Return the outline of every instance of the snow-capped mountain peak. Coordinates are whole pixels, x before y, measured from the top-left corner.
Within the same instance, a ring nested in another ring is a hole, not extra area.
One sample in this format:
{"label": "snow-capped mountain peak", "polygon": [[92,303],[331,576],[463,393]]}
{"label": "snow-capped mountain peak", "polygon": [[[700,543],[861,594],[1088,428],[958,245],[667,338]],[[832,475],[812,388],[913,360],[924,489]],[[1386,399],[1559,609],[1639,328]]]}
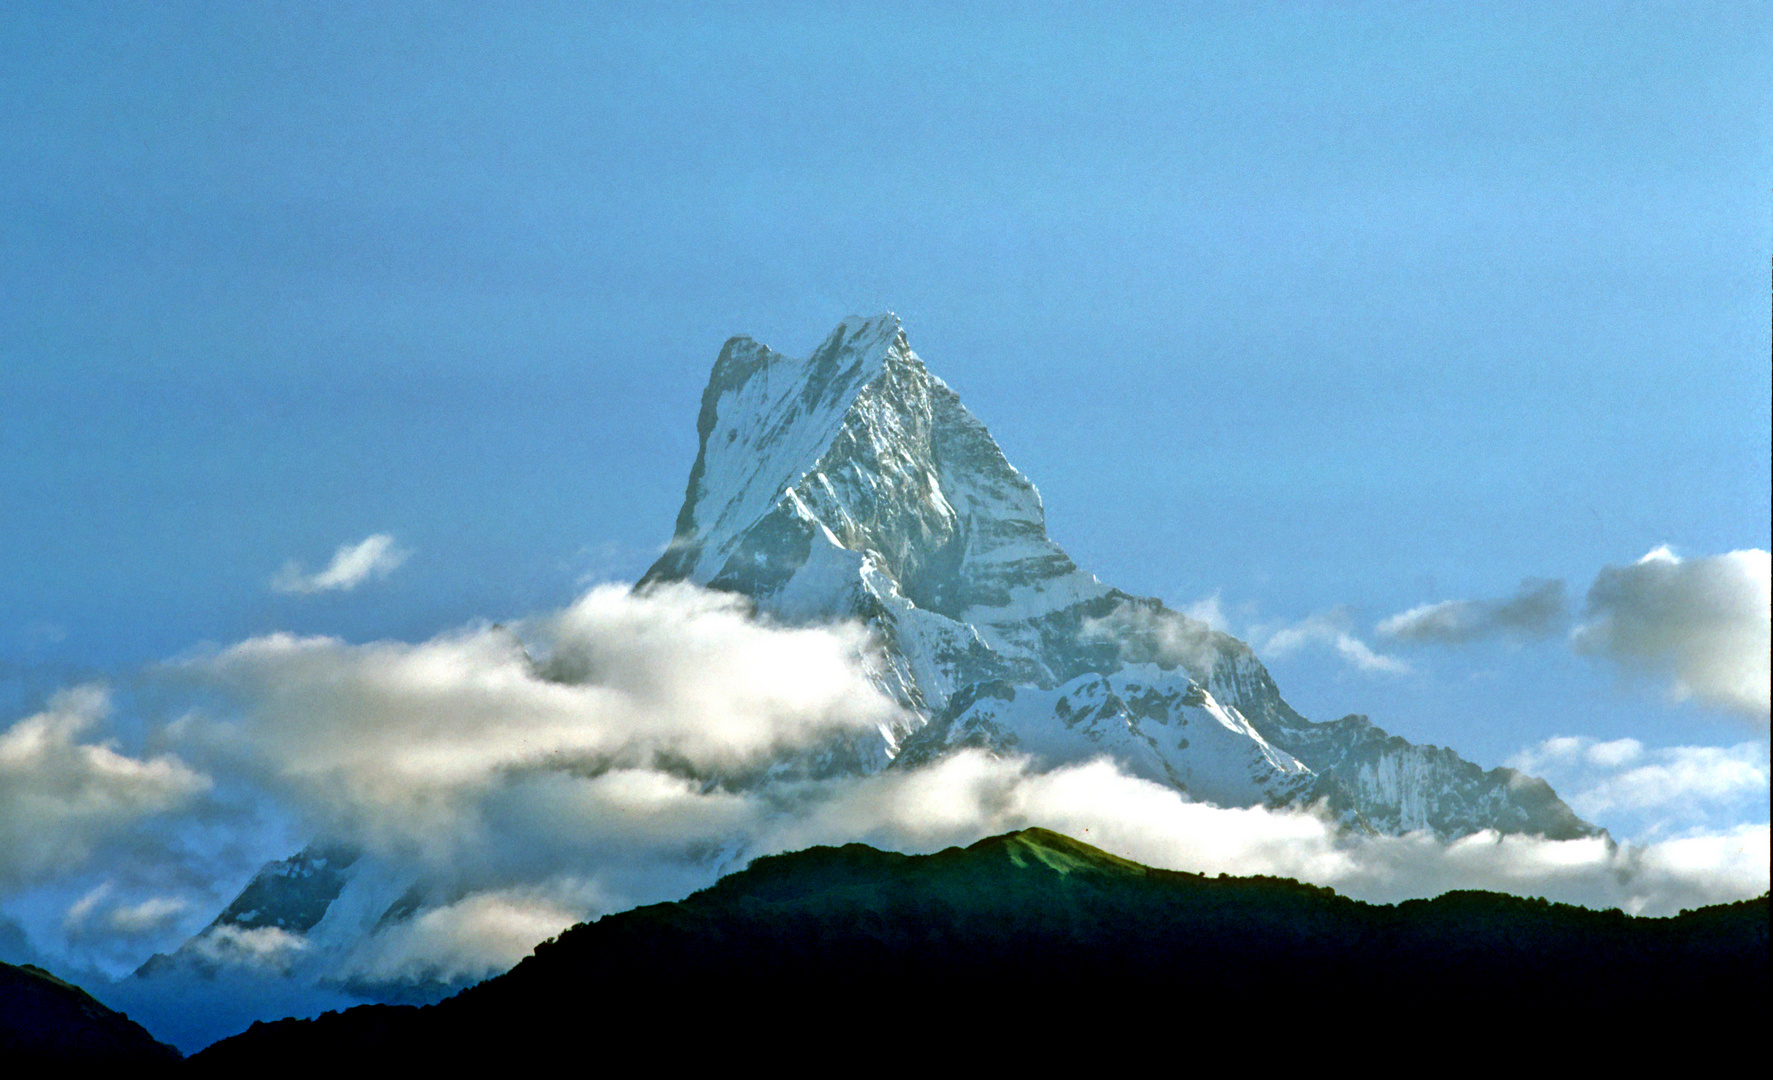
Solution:
{"label": "snow-capped mountain peak", "polygon": [[[715,364],[696,420],[700,442],[671,544],[636,588],[679,579],[748,596],[762,615],[791,624],[858,619],[873,628],[885,656],[876,678],[905,708],[899,726],[846,734],[747,777],[703,776],[707,784],[744,784],[916,768],[963,746],[1026,756],[1045,766],[1109,757],[1124,771],[1221,806],[1323,806],[1351,826],[1391,834],[1426,831],[1446,840],[1486,829],[1561,839],[1595,835],[1544,782],[1505,768],[1484,770],[1447,749],[1410,744],[1357,715],[1315,724],[1292,710],[1249,645],[1147,599],[1116,590],[1080,569],[1047,535],[1040,496],[956,395],[913,352],[896,315],[846,319],[809,357],[795,360],[742,336],[728,340]],[[143,975],[203,974],[238,961],[322,980],[375,933],[410,924],[449,890],[356,851],[316,847],[265,868],[215,922],[171,957],[155,957]],[[369,988],[380,996],[440,994],[449,987],[435,980],[423,986]]]}
{"label": "snow-capped mountain peak", "polygon": [[809,357],[796,361],[743,336],[726,342],[712,373],[698,420],[700,446],[671,545],[640,584],[679,579],[750,596],[762,612],[789,622],[858,617],[876,629],[890,661],[881,681],[924,723],[886,734],[878,752],[853,757],[856,768],[916,765],[961,744],[1028,752],[1052,761],[1109,754],[1129,770],[1199,797],[1236,805],[1324,800],[1347,820],[1388,833],[1426,829],[1450,838],[1486,828],[1569,837],[1594,833],[1542,784],[1503,768],[1487,772],[1441,748],[1412,746],[1357,717],[1316,725],[1291,710],[1248,645],[1146,599],[1111,588],[1082,570],[1047,536],[1039,493],[1008,461],[987,430],[913,352],[896,315],[846,319]]}

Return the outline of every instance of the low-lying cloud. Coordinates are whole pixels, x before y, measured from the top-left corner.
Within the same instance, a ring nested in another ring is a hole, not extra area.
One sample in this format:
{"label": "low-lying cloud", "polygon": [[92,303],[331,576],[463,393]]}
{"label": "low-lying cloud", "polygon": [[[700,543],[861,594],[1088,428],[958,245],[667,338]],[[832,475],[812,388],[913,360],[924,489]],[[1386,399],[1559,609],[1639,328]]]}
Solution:
{"label": "low-lying cloud", "polygon": [[383,579],[405,562],[410,553],[396,546],[394,539],[390,534],[374,534],[355,544],[340,545],[326,568],[311,574],[306,573],[299,562],[294,560],[288,561],[270,581],[272,591],[288,594],[309,594],[327,591],[347,591],[355,588],[371,578]]}
{"label": "low-lying cloud", "polygon": [[[1281,875],[1319,883],[1377,903],[1465,888],[1493,889],[1653,915],[1758,894],[1767,886],[1767,827],[1749,826],[1643,844],[1616,845],[1603,838],[1567,841],[1481,833],[1447,844],[1426,835],[1379,837],[1346,833],[1329,815],[1312,809],[1224,808],[1191,801],[1170,787],[1131,777],[1105,759],[1039,770],[1028,759],[964,750],[917,770],[890,770],[867,777],[789,782],[741,792],[709,789],[643,769],[578,784],[556,777],[549,797],[524,799],[528,811],[548,810],[551,816],[511,819],[497,842],[547,848],[554,868],[531,866],[531,877],[488,878],[461,897],[363,940],[334,972],[349,978],[480,977],[514,964],[536,941],[591,915],[683,895],[760,854],[857,841],[906,852],[927,852],[1038,824],[1150,865],[1210,873]],[[574,873],[564,878],[557,869],[569,852]]]}
{"label": "low-lying cloud", "polygon": [[1584,622],[1572,633],[1572,645],[1581,654],[1607,659],[1627,672],[1668,679],[1672,695],[1678,699],[1692,698],[1735,714],[1765,729],[1769,719],[1770,561],[1769,551],[1746,550],[1705,558],[1683,559],[1661,546],[1631,565],[1603,567],[1587,594]]}
{"label": "low-lying cloud", "polygon": [[592,905],[571,884],[549,881],[532,885],[491,889],[427,911],[359,942],[343,966],[356,979],[387,983],[433,979],[445,982],[480,979],[512,966],[540,943],[583,918]]}
{"label": "low-lying cloud", "polygon": [[[475,626],[416,645],[396,642],[355,645],[331,638],[271,634],[175,665],[176,674],[227,699],[224,709],[193,712],[173,725],[174,736],[281,793],[323,833],[371,847],[423,849],[435,860],[448,848],[473,847],[489,840],[484,822],[494,803],[531,777],[570,776],[593,780],[635,769],[712,779],[835,735],[879,729],[905,718],[868,678],[866,634],[856,625],[789,630],[750,619],[744,599],[678,585],[641,595],[614,585],[595,588],[566,610],[522,627]],[[531,633],[543,655],[532,658],[517,630]]]}
{"label": "low-lying cloud", "polygon": [[1416,607],[1381,621],[1375,629],[1381,634],[1404,642],[1458,644],[1499,636],[1542,638],[1557,634],[1566,621],[1565,587],[1561,580],[1526,578],[1512,596],[1499,600],[1455,600]]}
{"label": "low-lying cloud", "polygon": [[[160,667],[165,693],[189,695],[156,737],[170,748],[158,757],[129,758],[103,742],[106,702],[100,691],[73,691],[0,737],[0,829],[9,888],[101,868],[99,836],[125,833],[145,816],[211,830],[262,826],[221,793],[246,791],[303,822],[301,834],[360,846],[339,912],[306,935],[275,927],[217,929],[195,942],[192,952],[233,972],[289,972],[335,985],[408,979],[472,980],[503,969],[570,923],[639,904],[678,898],[763,854],[855,841],[922,853],[1019,828],[1042,825],[1152,865],[1197,871],[1292,876],[1377,902],[1482,887],[1651,914],[1758,894],[1768,886],[1766,825],[1691,828],[1624,845],[1479,834],[1448,845],[1431,838],[1351,835],[1318,809],[1218,808],[1130,775],[1106,758],[1038,767],[1029,759],[964,749],[918,769],[889,768],[861,776],[819,766],[908,719],[873,683],[873,642],[858,625],[787,628],[756,621],[742,599],[679,585],[640,594],[612,585],[591,590],[566,610],[508,626],[472,626],[416,644],[268,634]],[[57,929],[66,947],[101,952],[177,947],[244,879],[184,887],[99,883],[71,887]],[[1703,757],[1582,741],[1539,751],[1604,764],[1618,800],[1649,798],[1652,765],[1704,804]],[[1182,660],[1205,626],[1179,617],[1103,627]],[[1722,790],[1740,791],[1752,776],[1732,750],[1710,770]],[[240,982],[284,1010],[282,984]],[[61,839],[41,847],[25,841],[37,831]],[[229,1033],[191,1029],[190,1042]],[[410,917],[381,917],[401,904]]]}

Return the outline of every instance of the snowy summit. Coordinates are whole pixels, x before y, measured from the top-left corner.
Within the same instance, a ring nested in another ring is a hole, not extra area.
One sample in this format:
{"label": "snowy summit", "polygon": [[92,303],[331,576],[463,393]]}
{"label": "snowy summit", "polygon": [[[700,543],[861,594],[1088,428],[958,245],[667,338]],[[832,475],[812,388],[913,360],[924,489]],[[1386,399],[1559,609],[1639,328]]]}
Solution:
{"label": "snowy summit", "polygon": [[728,340],[715,364],[698,416],[699,448],[671,544],[640,584],[680,580],[748,595],[761,613],[788,623],[857,618],[875,630],[887,656],[878,678],[913,719],[802,765],[823,772],[912,766],[960,745],[1031,754],[1049,763],[1108,755],[1133,774],[1173,785],[1191,797],[1233,807],[1323,801],[1348,824],[1385,833],[1427,830],[1446,840],[1484,829],[1561,839],[1595,835],[1543,782],[1505,767],[1486,771],[1445,748],[1409,744],[1356,715],[1313,724],[1290,708],[1249,646],[1149,599],[1125,594],[1084,573],[1047,535],[1038,491],[1005,457],[987,430],[913,352],[897,316],[845,319],[808,358],[792,359],[743,336]]}

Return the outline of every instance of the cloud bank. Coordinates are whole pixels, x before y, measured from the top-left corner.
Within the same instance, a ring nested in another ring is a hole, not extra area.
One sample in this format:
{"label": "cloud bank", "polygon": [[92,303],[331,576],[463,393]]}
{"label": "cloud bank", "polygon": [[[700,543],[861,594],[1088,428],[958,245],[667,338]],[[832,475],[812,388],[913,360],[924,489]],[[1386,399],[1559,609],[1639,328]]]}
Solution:
{"label": "cloud bank", "polygon": [[1631,565],[1604,567],[1586,595],[1585,622],[1572,633],[1572,645],[1579,653],[1606,659],[1627,672],[1668,679],[1675,699],[1693,698],[1736,714],[1765,730],[1769,718],[1770,576],[1770,552],[1750,549],[1706,558],[1683,559],[1661,546]]}
{"label": "cloud bank", "polygon": [[[295,804],[317,830],[378,850],[422,850],[432,859],[488,841],[486,817],[530,781],[568,775],[588,783],[588,792],[632,774],[712,780],[846,732],[870,731],[904,718],[869,679],[867,635],[857,626],[787,629],[757,623],[740,597],[683,586],[666,587],[642,596],[612,585],[595,588],[564,611],[519,627],[475,626],[419,644],[388,642],[354,645],[330,638],[272,634],[176,664],[177,675],[224,698],[226,707],[181,717],[171,733],[223,769],[248,775]],[[518,631],[530,632],[543,656],[533,658]],[[667,812],[662,800],[646,817]]]}
{"label": "cloud bank", "polygon": [[373,577],[384,578],[403,563],[410,553],[396,546],[390,534],[374,534],[356,544],[340,545],[327,567],[313,574],[305,574],[300,563],[294,560],[288,561],[270,581],[272,591],[288,594],[309,594],[326,591],[350,591]]}
{"label": "cloud bank", "polygon": [[[905,717],[874,685],[869,637],[854,624],[792,629],[754,621],[742,599],[680,585],[638,595],[616,585],[595,588],[566,610],[510,627],[476,626],[414,645],[269,635],[181,663],[179,672],[225,703],[175,724],[181,747],[216,770],[248,775],[298,809],[314,828],[375,852],[376,866],[355,883],[366,910],[415,894],[419,912],[333,952],[312,952],[334,979],[475,978],[510,966],[537,940],[594,914],[681,896],[762,854],[858,840],[901,851],[929,851],[1036,824],[1055,829],[1151,864],[1190,870],[1299,877],[1381,902],[1460,888],[1492,888],[1654,913],[1757,893],[1766,886],[1766,830],[1723,832],[1635,846],[1483,835],[1447,845],[1426,837],[1353,837],[1316,810],[1227,809],[1190,801],[1172,788],[1129,777],[1109,760],[1070,762],[1042,770],[1026,759],[964,751],[917,770],[887,769],[865,777],[769,763],[817,762]],[[1211,630],[1191,618],[1122,609],[1096,627],[1106,637],[1177,663],[1196,662]],[[238,959],[257,943],[278,963],[302,962],[290,942],[227,943]],[[1303,641],[1338,629],[1327,618],[1298,633]]]}
{"label": "cloud bank", "polygon": [[916,771],[888,771],[868,777],[793,782],[738,792],[709,788],[652,770],[626,770],[581,782],[562,776],[514,783],[497,800],[507,803],[496,843],[549,853],[547,859],[493,859],[460,896],[368,938],[339,961],[334,973],[358,978],[479,977],[510,966],[537,941],[580,919],[642,903],[679,897],[760,854],[857,841],[899,851],[927,852],[1032,825],[1049,827],[1150,865],[1215,873],[1281,875],[1328,885],[1362,899],[1383,903],[1461,888],[1494,889],[1652,915],[1757,894],[1767,885],[1768,828],[1740,827],[1644,844],[1614,845],[1606,839],[1560,841],[1482,833],[1445,845],[1426,835],[1367,837],[1344,833],[1328,815],[1311,810],[1229,809],[1189,801],[1171,788],[1125,775],[1111,762],[1099,759],[1040,771],[1024,758],[997,758],[969,749]]}
{"label": "cloud bank", "polygon": [[[741,598],[677,585],[643,594],[607,585],[553,614],[506,627],[474,625],[415,644],[270,634],[167,664],[154,673],[182,703],[158,735],[171,750],[154,758],[125,757],[100,739],[108,705],[100,691],[71,691],[0,737],[0,807],[9,889],[81,872],[96,878],[67,892],[52,929],[63,947],[97,955],[173,949],[245,880],[140,884],[107,875],[100,839],[131,835],[144,819],[202,830],[262,828],[241,806],[274,803],[299,822],[298,835],[351,843],[365,851],[330,917],[306,936],[272,927],[205,934],[193,951],[238,972],[292,972],[333,985],[424,979],[475,979],[503,969],[570,923],[643,903],[678,898],[763,854],[855,841],[920,853],[1035,824],[1153,865],[1194,871],[1293,876],[1378,902],[1480,887],[1650,914],[1759,894],[1768,884],[1766,825],[1667,830],[1637,844],[1478,835],[1447,845],[1430,838],[1349,835],[1316,809],[1215,808],[1096,759],[1040,768],[1028,759],[963,750],[924,767],[853,775],[830,765],[905,717],[874,685],[872,641],[858,625],[786,628],[753,620]],[[1667,752],[1579,741],[1536,749],[1544,761],[1598,762],[1613,786],[1588,785],[1596,800],[1660,802],[1669,820],[1747,789],[1765,770],[1736,750]],[[1135,625],[1153,648],[1185,650],[1201,623]],[[288,984],[250,984],[282,1009]]]}

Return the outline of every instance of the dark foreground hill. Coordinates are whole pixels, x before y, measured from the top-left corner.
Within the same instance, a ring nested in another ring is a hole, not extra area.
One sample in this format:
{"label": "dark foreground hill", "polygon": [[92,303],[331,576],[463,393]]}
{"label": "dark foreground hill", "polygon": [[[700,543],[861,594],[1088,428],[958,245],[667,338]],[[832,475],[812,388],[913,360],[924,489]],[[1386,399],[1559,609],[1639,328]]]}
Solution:
{"label": "dark foreground hill", "polygon": [[1767,897],[1656,920],[1476,891],[1381,907],[1282,878],[1219,878],[1147,868],[1046,830],[1032,829],[927,856],[905,856],[855,844],[766,858],[681,902],[644,907],[570,929],[509,972],[431,1007],[366,1006],[312,1020],[262,1024],[204,1050],[193,1063],[217,1071],[271,1063],[363,1061],[456,1064],[483,1057],[509,1060],[614,1045],[642,1048],[679,1062],[744,1046],[778,1055],[854,1051],[889,1033],[897,1046],[917,1030],[961,1030],[1011,1056],[1037,1057],[1088,1041],[1187,1033],[1195,1039],[1349,1037],[1378,1023],[1447,1032],[1522,1025],[1573,1032],[1581,1025],[1650,1022],[1659,1028],[1701,1015],[1709,1025],[1762,1016],[1769,998]]}
{"label": "dark foreground hill", "polygon": [[154,1040],[148,1032],[123,1014],[109,1009],[85,991],[33,965],[16,966],[0,962],[0,1062],[82,1063],[137,1066],[166,1066],[181,1060],[178,1050]]}

